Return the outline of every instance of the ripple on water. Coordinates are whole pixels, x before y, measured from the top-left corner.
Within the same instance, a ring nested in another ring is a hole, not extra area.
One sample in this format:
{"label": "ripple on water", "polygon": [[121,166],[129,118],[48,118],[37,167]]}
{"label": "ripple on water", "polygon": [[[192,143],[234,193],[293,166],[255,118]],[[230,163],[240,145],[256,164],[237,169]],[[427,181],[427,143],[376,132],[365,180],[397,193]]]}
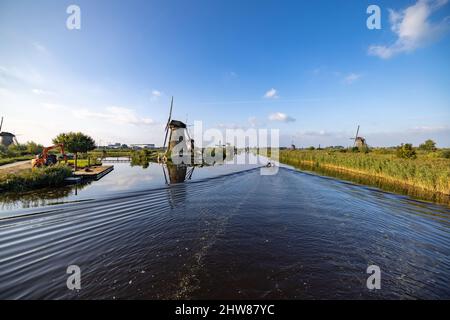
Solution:
{"label": "ripple on water", "polygon": [[[0,220],[0,298],[197,298],[345,298],[405,298],[450,298],[450,256],[449,209],[436,205],[424,203],[362,187],[282,168],[276,176],[261,176],[258,170],[163,188],[124,193],[101,199],[25,210],[28,215]],[[82,272],[82,291],[72,292],[66,289],[66,267],[71,264],[80,265]],[[371,292],[366,289],[366,267],[371,264],[379,265],[382,271],[382,290]]]}

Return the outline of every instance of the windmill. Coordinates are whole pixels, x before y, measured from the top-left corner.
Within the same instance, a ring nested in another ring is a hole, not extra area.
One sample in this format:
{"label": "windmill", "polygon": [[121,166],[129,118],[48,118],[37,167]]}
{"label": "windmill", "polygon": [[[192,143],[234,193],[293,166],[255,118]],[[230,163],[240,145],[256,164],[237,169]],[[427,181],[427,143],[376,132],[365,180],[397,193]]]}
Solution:
{"label": "windmill", "polygon": [[360,127],[360,125],[358,125],[355,137],[354,138],[350,138],[350,140],[354,140],[354,144],[353,147],[361,148],[367,145],[366,142],[365,138],[363,137],[358,136]]}
{"label": "windmill", "polygon": [[173,148],[181,143],[183,143],[181,150],[179,155],[182,156],[183,151],[192,151],[194,148],[194,141],[190,137],[189,133],[187,129],[187,125],[181,121],[177,120],[172,120],[173,101],[173,97],[172,97],[169,114],[168,120],[166,124],[165,132],[165,136],[163,148],[166,149],[165,154],[166,155],[170,153],[170,155]]}
{"label": "windmill", "polygon": [[0,127],[0,145],[7,147],[12,144],[18,144],[17,140],[15,135],[9,132],[4,132],[2,131],[3,123],[3,117],[1,118]]}

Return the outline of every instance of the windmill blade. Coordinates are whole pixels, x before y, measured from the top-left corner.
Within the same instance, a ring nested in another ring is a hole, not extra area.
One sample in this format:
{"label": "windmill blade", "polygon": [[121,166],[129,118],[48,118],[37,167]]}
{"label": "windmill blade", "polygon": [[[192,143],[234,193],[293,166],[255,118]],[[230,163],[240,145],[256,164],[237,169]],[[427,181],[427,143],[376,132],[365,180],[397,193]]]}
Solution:
{"label": "windmill blade", "polygon": [[356,135],[354,139],[355,140],[354,145],[355,147],[357,140],[358,136],[360,127],[360,125],[358,125]]}
{"label": "windmill blade", "polygon": [[358,125],[356,134],[355,139],[357,138],[359,133],[360,125]]}
{"label": "windmill blade", "polygon": [[167,138],[168,134],[169,126],[171,120],[173,105],[173,96],[172,96],[170,109],[169,114],[169,116],[166,124],[165,133],[165,138],[163,146],[164,149],[166,146]]}
{"label": "windmill blade", "polygon": [[164,149],[166,146],[167,139],[168,133],[168,127],[166,127],[165,136],[163,147]]}
{"label": "windmill blade", "polygon": [[173,105],[173,96],[172,96],[170,109],[169,114],[168,120],[166,126],[166,131],[168,128],[169,124],[171,120]]}
{"label": "windmill blade", "polygon": [[1,117],[0,129],[0,133],[3,125],[3,117]]}

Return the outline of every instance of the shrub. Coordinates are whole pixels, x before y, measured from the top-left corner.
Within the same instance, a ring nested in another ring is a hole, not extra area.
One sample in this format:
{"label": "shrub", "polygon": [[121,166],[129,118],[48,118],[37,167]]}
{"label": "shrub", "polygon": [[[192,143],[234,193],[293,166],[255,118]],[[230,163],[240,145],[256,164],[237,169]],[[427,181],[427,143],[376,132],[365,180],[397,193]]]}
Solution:
{"label": "shrub", "polygon": [[417,157],[416,151],[414,149],[412,145],[413,144],[401,144],[401,146],[397,147],[396,154],[399,158],[410,159],[416,159]]}
{"label": "shrub", "polygon": [[445,150],[441,152],[441,157],[446,159],[450,159],[450,150]]}
{"label": "shrub", "polygon": [[424,143],[419,145],[419,149],[427,151],[434,151],[438,148],[436,148],[436,144],[433,140],[429,139],[424,142]]}
{"label": "shrub", "polygon": [[7,191],[23,191],[45,187],[53,187],[62,185],[65,183],[64,179],[72,175],[72,169],[64,165],[55,165],[55,166],[26,170],[19,173],[12,174],[8,174],[0,179],[0,189]]}

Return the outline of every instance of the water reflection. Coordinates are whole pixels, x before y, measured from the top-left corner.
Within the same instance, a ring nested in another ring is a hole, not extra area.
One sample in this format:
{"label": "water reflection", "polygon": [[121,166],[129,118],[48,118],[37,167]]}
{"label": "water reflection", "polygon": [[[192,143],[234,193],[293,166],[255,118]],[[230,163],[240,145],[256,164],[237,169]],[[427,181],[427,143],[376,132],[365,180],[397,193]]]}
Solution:
{"label": "water reflection", "polygon": [[165,180],[166,184],[172,184],[181,183],[191,179],[195,168],[195,166],[180,165],[170,164],[162,164],[161,167],[162,167]]}
{"label": "water reflection", "polygon": [[258,167],[259,164],[238,165],[234,163],[259,163],[256,155],[242,154],[217,162],[212,166],[201,164],[193,166],[155,163],[153,157],[119,157],[102,159],[103,164],[113,165],[115,170],[97,181],[85,181],[81,184],[64,186],[60,188],[46,188],[24,193],[0,193],[0,218],[22,214],[21,210],[24,209],[77,201],[82,201],[114,196],[119,196],[123,193],[160,188],[193,180],[205,179]]}
{"label": "water reflection", "polygon": [[[261,176],[259,170],[250,170],[189,183],[170,183],[169,166],[166,173],[170,185],[165,185],[162,167],[151,162],[146,170],[122,162],[118,171],[124,176],[160,173],[162,187],[135,191],[122,194],[115,192],[109,197],[36,209],[26,216],[0,220],[0,298],[5,299],[133,299],[416,299],[448,299],[450,295],[448,281],[450,274],[450,209],[441,206],[424,203],[333,179],[281,168],[277,175]],[[84,270],[82,291],[69,291],[66,287],[67,276],[64,271],[74,261]],[[382,271],[382,290],[372,291],[366,289],[366,267],[371,264],[379,265]],[[191,177],[206,175],[209,170],[219,170],[228,166],[216,167],[196,167]],[[187,179],[189,167],[174,167],[173,176],[178,179]],[[114,175],[110,175],[80,191],[79,196],[91,191]]]}

